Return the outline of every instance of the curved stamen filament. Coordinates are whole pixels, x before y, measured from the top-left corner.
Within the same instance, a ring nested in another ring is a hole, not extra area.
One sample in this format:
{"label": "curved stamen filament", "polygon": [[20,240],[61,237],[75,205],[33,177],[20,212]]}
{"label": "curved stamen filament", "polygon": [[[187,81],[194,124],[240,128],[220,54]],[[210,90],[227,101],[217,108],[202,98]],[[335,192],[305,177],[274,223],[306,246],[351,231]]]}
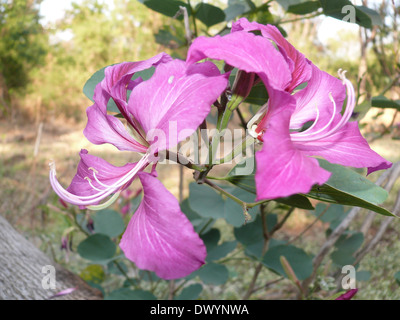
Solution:
{"label": "curved stamen filament", "polygon": [[[310,128],[304,132],[296,133],[292,133],[291,136],[292,141],[297,142],[304,142],[313,141],[325,138],[330,136],[334,134],[344,126],[346,125],[350,118],[353,112],[355,105],[355,92],[353,87],[351,83],[345,76],[345,71],[339,70],[339,75],[343,82],[346,87],[347,95],[347,100],[344,113],[341,118],[338,122],[332,129],[326,130],[332,123],[336,115],[336,103],[332,97],[331,92],[329,97],[333,104],[333,109],[332,116],[329,122],[322,128],[314,132],[308,132]],[[317,122],[319,118],[317,112],[317,117],[313,125]]]}
{"label": "curved stamen filament", "polygon": [[97,178],[96,173],[97,173],[99,172],[95,169],[91,167],[88,168],[88,169],[93,171],[93,176],[97,183],[98,183],[102,186],[106,188],[110,188],[110,186],[103,183]]}
{"label": "curved stamen filament", "polygon": [[90,178],[88,177],[83,178],[88,181],[90,185],[93,189],[101,192],[105,190],[99,189],[93,185]]}
{"label": "curved stamen filament", "polygon": [[[50,163],[50,182],[54,190],[63,200],[72,204],[77,205],[85,206],[94,204],[100,201],[108,196],[112,193],[114,193],[120,189],[132,179],[142,169],[149,164],[148,159],[151,154],[146,154],[135,166],[135,167],[122,177],[114,183],[103,190],[98,189],[94,188],[98,193],[88,196],[79,196],[71,193],[65,189],[61,186],[56,177],[56,172],[54,163]],[[88,180],[91,186],[94,187],[90,180]]]}

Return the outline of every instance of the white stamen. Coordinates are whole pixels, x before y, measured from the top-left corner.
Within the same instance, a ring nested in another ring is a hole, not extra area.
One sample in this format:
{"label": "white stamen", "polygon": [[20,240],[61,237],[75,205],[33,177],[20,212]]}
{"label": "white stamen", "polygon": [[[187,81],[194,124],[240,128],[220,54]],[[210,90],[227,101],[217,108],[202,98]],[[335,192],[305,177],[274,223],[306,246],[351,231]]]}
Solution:
{"label": "white stamen", "polygon": [[172,84],[173,80],[174,80],[174,76],[170,76],[168,80],[168,84]]}
{"label": "white stamen", "polygon": [[332,128],[326,131],[332,123],[336,115],[336,103],[330,91],[329,98],[333,104],[333,110],[331,118],[327,124],[318,130],[313,132],[309,132],[312,127],[318,122],[319,116],[318,112],[316,119],[311,127],[305,131],[298,133],[292,133],[291,136],[292,141],[297,142],[304,142],[313,141],[325,138],[330,136],[334,134],[344,126],[346,125],[352,114],[355,106],[355,94],[354,89],[350,81],[345,76],[346,71],[339,69],[338,73],[340,78],[343,80],[343,85],[347,86],[346,87],[347,95],[347,102],[345,107],[344,112],[339,122]]}
{"label": "white stamen", "polygon": [[100,189],[99,189],[93,185],[90,178],[88,177],[83,178],[88,181],[91,187],[95,190],[100,192],[105,191]]}
{"label": "white stamen", "polygon": [[[134,168],[114,183],[103,190],[97,189],[98,193],[88,196],[79,196],[71,193],[62,187],[58,181],[56,177],[55,165],[54,164],[50,166],[50,182],[55,192],[65,201],[75,205],[79,205],[84,206],[91,205],[98,202],[102,200],[111,194],[117,192],[126,184],[142,169],[149,164],[147,161],[150,155],[148,152],[135,166]],[[89,180],[89,182],[93,188],[93,186]]]}
{"label": "white stamen", "polygon": [[87,169],[94,171],[93,172],[93,176],[97,183],[98,183],[102,186],[106,188],[110,188],[110,186],[103,183],[97,178],[96,173],[97,173],[99,172],[95,169],[91,167]]}

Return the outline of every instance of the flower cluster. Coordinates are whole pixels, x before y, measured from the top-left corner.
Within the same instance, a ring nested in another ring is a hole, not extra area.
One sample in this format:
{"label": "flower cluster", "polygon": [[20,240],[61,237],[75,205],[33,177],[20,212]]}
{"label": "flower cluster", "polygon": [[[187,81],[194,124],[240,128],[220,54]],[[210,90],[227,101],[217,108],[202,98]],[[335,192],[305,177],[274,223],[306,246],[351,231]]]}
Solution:
{"label": "flower cluster", "polygon": [[[153,271],[161,278],[172,279],[186,276],[204,264],[206,253],[204,244],[180,208],[178,202],[157,178],[156,167],[158,152],[172,148],[195,132],[210,112],[211,107],[226,90],[229,84],[229,72],[223,73],[210,61],[198,62],[204,59],[223,60],[229,69],[238,68],[237,80],[233,86],[233,94],[247,96],[252,86],[261,81],[267,89],[269,99],[248,124],[250,133],[263,144],[262,149],[256,153],[257,170],[256,177],[257,200],[272,199],[299,193],[308,193],[314,184],[323,184],[329,179],[330,173],[320,167],[314,156],[322,157],[333,163],[360,168],[367,167],[369,172],[390,167],[390,163],[371,150],[359,130],[356,122],[349,122],[355,105],[354,88],[343,72],[339,72],[340,80],[322,71],[293,47],[274,26],[252,23],[243,18],[234,23],[230,34],[208,38],[202,37],[196,38],[189,49],[186,61],[175,59],[164,53],[147,60],[138,62],[127,62],[107,67],[104,79],[95,87],[94,104],[87,109],[88,120],[84,133],[88,140],[95,144],[110,143],[120,150],[137,152],[143,156],[138,162],[116,167],[102,159],[89,154],[87,150],[81,150],[77,173],[68,188],[64,189],[57,180],[55,166],[51,164],[50,177],[51,185],[62,200],[82,208],[95,209],[103,208],[113,202],[137,177],[140,181],[143,189],[143,199],[133,216],[120,242],[120,246],[127,258],[131,260],[140,268]],[[116,116],[107,114],[107,105],[110,99],[114,101],[126,123],[126,127]],[[133,75],[151,67],[155,68],[155,74],[147,81]],[[171,122],[176,123],[177,135],[170,135],[169,126]],[[303,129],[306,123],[312,123],[307,129]],[[162,132],[162,139],[154,132]],[[151,173],[143,171],[150,166]]]}

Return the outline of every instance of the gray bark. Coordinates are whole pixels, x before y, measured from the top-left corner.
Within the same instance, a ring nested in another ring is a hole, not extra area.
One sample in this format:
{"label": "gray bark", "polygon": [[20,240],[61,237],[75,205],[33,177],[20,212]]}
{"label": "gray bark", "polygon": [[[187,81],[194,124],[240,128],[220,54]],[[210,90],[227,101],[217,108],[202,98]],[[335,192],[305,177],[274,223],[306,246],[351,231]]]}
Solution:
{"label": "gray bark", "polygon": [[[54,262],[18,232],[0,215],[0,300],[45,300],[66,289],[71,288],[76,288],[76,290],[67,295],[56,297],[53,299],[72,300],[94,300],[101,299],[101,293],[87,284],[81,278]],[[55,289],[51,288],[49,279],[51,276],[49,270],[54,268]]]}

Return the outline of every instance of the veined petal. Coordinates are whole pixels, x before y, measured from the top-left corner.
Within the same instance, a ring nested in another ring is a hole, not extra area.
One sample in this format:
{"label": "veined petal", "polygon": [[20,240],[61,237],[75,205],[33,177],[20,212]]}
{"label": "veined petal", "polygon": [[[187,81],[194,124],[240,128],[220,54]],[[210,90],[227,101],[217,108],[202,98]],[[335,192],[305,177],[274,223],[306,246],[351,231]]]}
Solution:
{"label": "veined petal", "polygon": [[172,60],[170,56],[164,53],[161,53],[147,60],[135,62],[126,62],[107,67],[105,70],[105,78],[96,86],[94,94],[94,104],[87,109],[88,121],[84,133],[88,140],[95,144],[109,143],[114,145],[120,150],[144,152],[147,148],[130,136],[122,123],[117,119],[107,114],[107,102],[112,98],[123,116],[132,127],[135,130],[140,134],[140,129],[137,125],[137,122],[132,118],[127,109],[127,89],[131,90],[138,84],[142,82],[141,77],[133,81],[131,79],[135,73],[149,68],[155,65]]}
{"label": "veined petal", "polygon": [[245,32],[235,32],[224,36],[216,36],[211,38],[199,37],[194,40],[188,52],[187,63],[189,64],[207,58],[219,60],[223,60],[228,64],[249,73],[257,73],[264,82],[269,82],[274,88],[283,89],[287,87],[292,80],[288,64],[282,55],[271,43],[268,39]]}
{"label": "veined petal", "polygon": [[217,67],[212,62],[207,62],[186,66],[185,62],[180,60],[175,60],[158,66],[152,78],[139,84],[133,89],[129,101],[129,111],[138,121],[148,136],[157,135],[157,149],[161,150],[171,148],[194,132],[210,112],[211,106],[225,89],[228,83],[227,75],[221,75]]}
{"label": "veined petal", "polygon": [[325,138],[314,141],[307,142],[295,143],[296,148],[307,155],[324,157],[328,161],[332,163],[359,168],[368,167],[368,174],[374,171],[384,169],[390,168],[392,164],[383,158],[370,148],[367,142],[361,134],[357,122],[349,122],[337,132]]}
{"label": "veined petal", "polygon": [[82,208],[92,205],[95,205],[110,195],[121,191],[127,188],[131,183],[139,171],[144,169],[149,163],[148,161],[149,155],[145,155],[138,163],[129,163],[121,167],[117,167],[110,164],[106,161],[98,157],[88,154],[88,150],[82,149],[80,153],[81,159],[78,165],[77,172],[68,188],[64,189],[57,180],[54,164],[52,164],[50,172],[50,181],[54,190],[62,200],[71,204],[78,205]]}
{"label": "veined petal", "polygon": [[102,89],[109,93],[111,97],[115,99],[119,99],[126,102],[127,100],[127,92],[126,87],[130,84],[132,88],[133,83],[130,81],[133,75],[137,72],[145,70],[153,66],[155,66],[161,63],[165,63],[173,59],[166,53],[161,53],[151,58],[146,60],[135,62],[126,62],[107,67],[105,70],[105,77],[101,83]]}
{"label": "veined petal", "polygon": [[[318,124],[313,128],[316,130],[328,123],[333,115],[331,114],[335,110],[336,114],[340,115],[343,103],[346,97],[346,88],[340,80],[319,69],[319,68],[312,64],[312,76],[305,88],[294,94],[297,102],[296,108],[292,116],[290,124],[290,129],[299,129],[308,121],[315,120],[317,116],[317,110],[318,108],[319,117]],[[333,105],[332,98],[336,105],[336,111]]]}
{"label": "veined petal", "polygon": [[314,184],[322,184],[328,180],[330,176],[329,172],[319,167],[318,161],[305,155],[300,151],[296,149],[291,140],[289,129],[290,118],[295,108],[295,100],[291,95],[285,92],[269,89],[270,98],[269,103],[268,120],[265,124],[264,128],[265,132],[263,136],[263,146],[262,150],[256,153],[256,158],[257,168],[255,176],[257,195],[257,200],[272,199],[280,197],[284,197],[299,193],[305,193],[309,192]]}
{"label": "veined petal", "polygon": [[140,173],[139,177],[142,183],[144,195],[142,201],[130,222],[121,240],[120,245],[126,257],[135,263],[139,268],[153,271],[160,277],[164,279],[174,279],[186,276],[201,267],[204,263],[206,255],[206,250],[203,242],[195,231],[190,222],[181,211],[178,202],[175,198],[162,184],[159,180],[150,174],[146,173]]}
{"label": "veined petal", "polygon": [[287,92],[291,92],[299,85],[308,81],[311,77],[311,64],[309,60],[283,37],[279,30],[274,25],[263,25],[256,22],[249,22],[246,18],[242,18],[232,24],[232,32],[243,31],[253,31],[257,30],[261,31],[262,36],[275,42],[281,53],[290,59],[291,63],[289,63],[292,75],[292,79],[289,85],[285,88]]}
{"label": "veined petal", "polygon": [[122,151],[146,152],[147,147],[138,142],[130,135],[122,122],[117,118],[111,115],[108,115],[100,110],[102,108],[95,104],[86,109],[88,121],[83,133],[88,140],[94,144],[110,143]]}

